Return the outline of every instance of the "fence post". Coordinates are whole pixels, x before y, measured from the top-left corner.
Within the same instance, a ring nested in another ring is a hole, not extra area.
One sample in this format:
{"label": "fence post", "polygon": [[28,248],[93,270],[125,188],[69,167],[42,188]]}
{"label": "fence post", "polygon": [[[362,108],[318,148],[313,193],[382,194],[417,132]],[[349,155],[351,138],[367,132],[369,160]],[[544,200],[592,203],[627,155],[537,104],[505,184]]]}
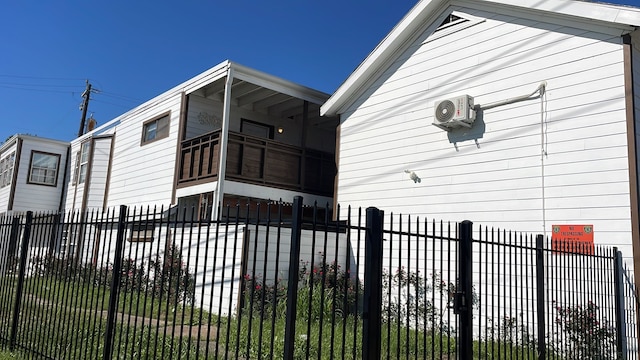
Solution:
{"label": "fence post", "polygon": [[20,217],[16,216],[12,218],[12,223],[8,248],[8,259],[7,266],[9,269],[13,268],[18,257],[13,258],[15,253],[16,253],[19,234],[20,234],[21,221]]}
{"label": "fence post", "polygon": [[20,250],[18,280],[15,298],[11,330],[10,339],[10,349],[14,351],[16,343],[19,319],[24,282],[26,274],[26,264],[28,253],[29,244],[33,215],[33,211],[28,211],[26,215],[26,219]]}
{"label": "fence post", "polygon": [[458,268],[459,280],[459,289],[456,295],[455,307],[454,311],[460,316],[459,351],[459,360],[467,360],[473,358],[473,329],[472,325],[473,293],[473,275],[472,268],[473,267],[472,232],[473,222],[466,220],[459,224],[459,234],[460,238],[459,243]]}
{"label": "fence post", "polygon": [[58,213],[53,216],[52,230],[50,234],[49,239],[47,253],[47,257],[52,257],[55,252],[56,248],[56,242],[58,238],[58,232],[60,224],[61,219],[61,215],[62,214]]}
{"label": "fence post", "polygon": [[300,196],[294,196],[291,236],[291,245],[289,261],[289,268],[287,288],[287,306],[285,323],[284,348],[284,360],[290,360],[294,358],[294,349],[296,333],[295,328],[297,309],[297,297],[300,255],[300,247],[302,224],[302,212],[303,198]]}
{"label": "fence post", "polygon": [[123,248],[125,236],[128,211],[127,206],[121,205],[119,209],[119,214],[116,239],[115,255],[113,267],[113,275],[110,289],[110,293],[105,334],[103,354],[103,360],[109,360],[112,358],[113,344],[113,338],[115,330],[115,317],[117,310],[117,304],[119,293],[123,253]]}
{"label": "fence post", "polygon": [[614,247],[614,283],[616,320],[616,333],[617,337],[616,348],[618,354],[617,359],[627,359],[627,349],[626,328],[624,312],[625,312],[623,284],[623,271],[622,256],[617,247]]}
{"label": "fence post", "polygon": [[536,236],[536,267],[537,315],[538,326],[537,330],[538,344],[538,359],[543,360],[546,358],[545,319],[545,300],[544,295],[545,291],[544,274],[544,236],[540,234]]}
{"label": "fence post", "polygon": [[382,298],[382,234],[383,212],[378,209],[370,206],[366,211],[365,257],[364,275],[363,314],[363,329],[362,344],[363,360],[376,360],[380,359],[381,349],[381,320]]}

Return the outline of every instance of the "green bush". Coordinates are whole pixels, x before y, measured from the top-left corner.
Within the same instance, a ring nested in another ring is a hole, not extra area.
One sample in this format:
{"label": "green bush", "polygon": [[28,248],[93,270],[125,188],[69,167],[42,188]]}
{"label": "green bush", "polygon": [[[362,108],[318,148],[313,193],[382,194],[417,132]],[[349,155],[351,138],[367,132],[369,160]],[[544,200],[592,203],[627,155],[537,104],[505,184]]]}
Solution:
{"label": "green bush", "polygon": [[[362,284],[356,279],[350,277],[350,273],[341,269],[340,265],[335,262],[328,263],[323,260],[310,268],[307,262],[301,262],[298,280],[297,309],[299,316],[307,317],[309,311],[312,319],[318,319],[322,316],[329,317],[335,314],[345,317],[356,312],[357,296],[362,296],[363,290]],[[246,312],[264,317],[271,315],[274,309],[279,316],[285,317],[287,291],[283,279],[277,279],[272,283],[263,281],[259,276],[253,276],[245,273],[243,281],[243,304]]]}
{"label": "green bush", "polygon": [[577,359],[612,360],[617,358],[615,351],[614,352],[616,335],[614,326],[610,324],[609,320],[605,317],[599,317],[599,306],[590,301],[584,306],[580,305],[572,306],[556,306],[557,316],[554,322],[561,327],[562,332],[556,333],[556,341],[552,344],[554,351],[560,354],[564,359],[569,360]]}
{"label": "green bush", "polygon": [[[127,293],[146,292],[150,295],[171,302],[192,304],[195,296],[195,275],[190,273],[183,260],[181,251],[175,244],[171,244],[163,258],[156,261],[150,261],[149,267],[143,262],[139,262],[133,259],[123,259],[120,274],[120,290]],[[51,255],[31,257],[30,266],[34,274],[40,276],[52,276],[65,281],[81,281],[108,288],[112,286],[113,272],[113,265],[109,263],[104,266],[96,267],[91,264],[77,263],[72,257],[59,257]]]}

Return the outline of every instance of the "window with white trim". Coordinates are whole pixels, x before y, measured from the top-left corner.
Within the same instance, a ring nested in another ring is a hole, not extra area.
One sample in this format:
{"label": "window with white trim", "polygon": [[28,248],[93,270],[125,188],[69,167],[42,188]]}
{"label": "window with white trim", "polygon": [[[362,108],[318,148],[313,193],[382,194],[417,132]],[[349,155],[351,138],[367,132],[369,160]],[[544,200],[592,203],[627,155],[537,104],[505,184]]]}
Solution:
{"label": "window with white trim", "polygon": [[88,164],[91,142],[87,141],[81,145],[81,150],[76,153],[76,158],[75,179],[74,184],[81,184],[85,182],[87,173]]}
{"label": "window with white trim", "polygon": [[54,154],[36,151],[32,151],[30,165],[28,183],[33,184],[53,186],[57,186],[57,179],[60,156],[59,154]]}
{"label": "window with white trim", "polygon": [[11,184],[13,177],[13,171],[15,160],[15,151],[0,160],[0,188],[6,187]]}

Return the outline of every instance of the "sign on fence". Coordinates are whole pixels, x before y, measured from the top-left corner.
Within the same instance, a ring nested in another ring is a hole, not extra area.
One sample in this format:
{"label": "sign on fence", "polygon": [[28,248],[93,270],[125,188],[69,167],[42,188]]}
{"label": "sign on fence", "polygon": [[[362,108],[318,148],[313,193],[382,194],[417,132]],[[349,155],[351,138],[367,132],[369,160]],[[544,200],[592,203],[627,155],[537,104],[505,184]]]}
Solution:
{"label": "sign on fence", "polygon": [[566,252],[594,255],[594,244],[593,225],[552,225],[552,250],[555,252]]}

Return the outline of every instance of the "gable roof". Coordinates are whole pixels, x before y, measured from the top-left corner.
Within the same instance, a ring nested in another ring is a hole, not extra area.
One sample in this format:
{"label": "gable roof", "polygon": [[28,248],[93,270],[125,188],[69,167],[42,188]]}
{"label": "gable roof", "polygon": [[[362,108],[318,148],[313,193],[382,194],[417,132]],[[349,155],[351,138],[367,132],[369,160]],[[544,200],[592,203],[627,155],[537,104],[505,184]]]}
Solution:
{"label": "gable roof", "polygon": [[536,15],[559,17],[583,23],[600,25],[619,30],[620,35],[630,32],[640,25],[640,9],[634,7],[572,0],[420,0],[375,48],[321,107],[321,116],[333,116],[344,112],[362,93],[371,82],[398,56],[402,48],[437,19],[450,5],[472,7],[498,7],[506,9],[514,9]]}

